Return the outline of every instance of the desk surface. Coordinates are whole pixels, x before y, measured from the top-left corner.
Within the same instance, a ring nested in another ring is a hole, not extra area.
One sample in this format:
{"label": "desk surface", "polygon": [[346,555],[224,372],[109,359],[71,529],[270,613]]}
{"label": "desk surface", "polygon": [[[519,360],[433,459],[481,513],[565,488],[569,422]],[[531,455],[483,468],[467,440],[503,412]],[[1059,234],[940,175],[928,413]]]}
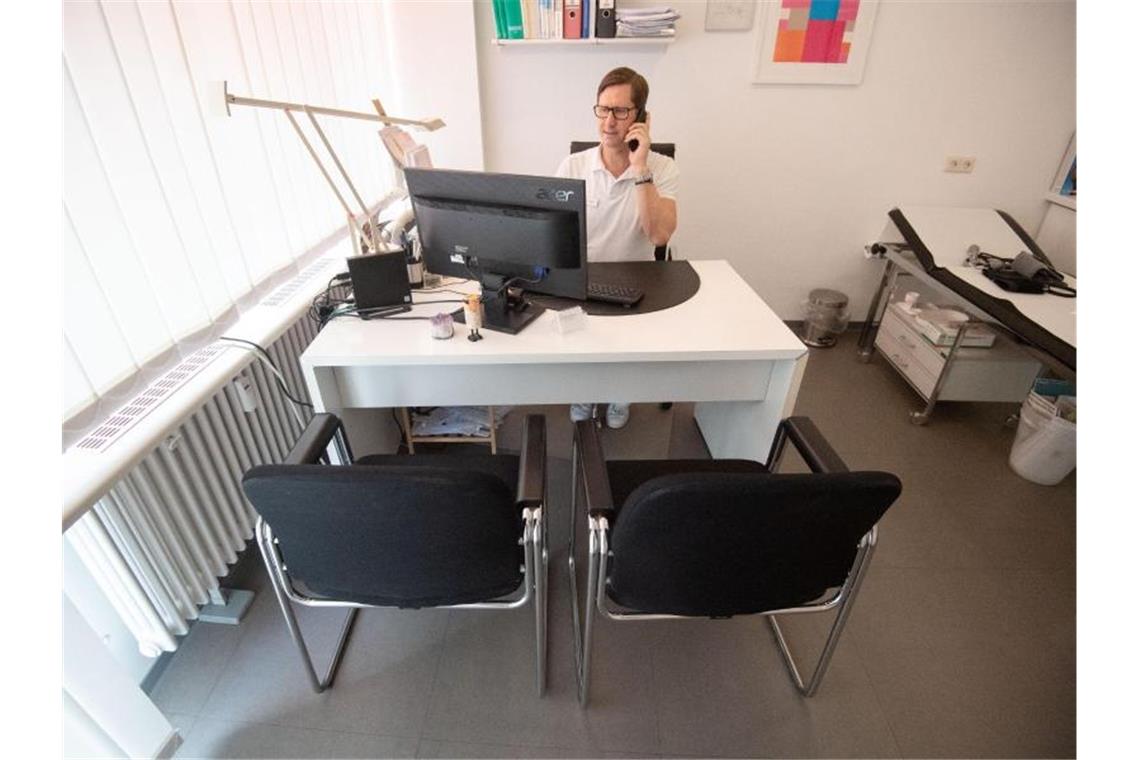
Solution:
{"label": "desk surface", "polygon": [[[457,324],[454,337],[448,340],[431,339],[428,321],[336,319],[324,328],[305,351],[301,362],[309,367],[374,365],[379,359],[386,365],[467,365],[529,363],[560,364],[623,361],[788,360],[806,355],[806,347],[725,260],[689,262],[700,277],[702,285],[696,295],[676,307],[648,314],[585,317],[586,328],[563,335],[557,331],[555,314],[548,311],[515,336],[483,329],[483,341],[467,341],[465,327]],[[456,308],[457,303],[414,306],[411,316],[426,316]],[[417,294],[417,300],[458,297],[451,294]],[[473,289],[471,282],[455,289]]]}

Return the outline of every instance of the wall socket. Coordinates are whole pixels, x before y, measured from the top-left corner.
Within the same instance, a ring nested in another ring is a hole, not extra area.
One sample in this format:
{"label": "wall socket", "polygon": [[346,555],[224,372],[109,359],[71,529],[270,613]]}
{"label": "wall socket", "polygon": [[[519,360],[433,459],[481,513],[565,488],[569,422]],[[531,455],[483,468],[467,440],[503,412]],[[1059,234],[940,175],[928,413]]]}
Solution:
{"label": "wall socket", "polygon": [[975,157],[971,156],[946,156],[944,167],[944,172],[957,173],[972,173],[975,163]]}

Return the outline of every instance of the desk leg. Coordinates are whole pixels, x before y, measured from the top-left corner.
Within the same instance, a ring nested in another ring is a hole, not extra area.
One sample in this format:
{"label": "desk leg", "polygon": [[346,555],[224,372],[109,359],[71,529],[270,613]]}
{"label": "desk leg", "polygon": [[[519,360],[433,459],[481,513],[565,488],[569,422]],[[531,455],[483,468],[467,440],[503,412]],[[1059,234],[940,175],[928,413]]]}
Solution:
{"label": "desk leg", "polygon": [[910,412],[910,421],[917,425],[925,425],[929,420],[951,370],[954,361],[969,327],[983,323],[971,320],[960,326],[942,368],[938,378],[925,407],[921,412],[915,411]]}
{"label": "desk leg", "polygon": [[898,267],[888,258],[879,286],[873,298],[861,331],[858,343],[858,359],[865,363],[869,362],[873,354],[874,342],[880,322],[888,301],[888,295],[894,288],[898,273]]}
{"label": "desk leg", "polygon": [[716,459],[731,458],[742,458],[760,462],[766,461],[780,422],[792,413],[808,358],[806,353],[797,359],[774,362],[764,400],[742,401],[699,402],[695,405],[694,416],[711,456]]}
{"label": "desk leg", "polygon": [[309,365],[303,365],[302,369],[309,394],[315,413],[326,412],[337,413],[342,405],[334,368],[326,367],[313,367]]}
{"label": "desk leg", "polygon": [[[340,415],[342,405],[334,368],[303,365],[302,369],[313,408],[314,413],[329,412]],[[329,452],[333,464],[351,464],[352,457],[342,438],[337,445],[330,447]]]}

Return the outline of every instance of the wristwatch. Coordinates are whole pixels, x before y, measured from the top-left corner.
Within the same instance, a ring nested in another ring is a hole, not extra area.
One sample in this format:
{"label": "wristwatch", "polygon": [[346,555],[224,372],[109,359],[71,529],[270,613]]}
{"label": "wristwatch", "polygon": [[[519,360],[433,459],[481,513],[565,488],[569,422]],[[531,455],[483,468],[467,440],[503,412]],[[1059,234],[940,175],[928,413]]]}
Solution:
{"label": "wristwatch", "polygon": [[638,178],[634,182],[635,186],[654,182],[653,181],[653,176],[651,172],[647,172],[647,173]]}

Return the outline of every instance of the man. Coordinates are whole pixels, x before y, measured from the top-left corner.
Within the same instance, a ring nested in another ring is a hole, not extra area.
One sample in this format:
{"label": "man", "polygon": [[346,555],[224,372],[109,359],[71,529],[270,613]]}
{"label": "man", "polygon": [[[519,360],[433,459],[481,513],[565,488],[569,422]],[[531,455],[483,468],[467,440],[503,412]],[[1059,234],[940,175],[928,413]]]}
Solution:
{"label": "man", "polygon": [[[653,260],[655,247],[668,243],[677,226],[676,195],[680,176],[673,159],[650,150],[650,117],[646,109],[649,87],[644,77],[626,66],[607,72],[599,84],[594,108],[600,141],[598,148],[570,155],[563,160],[555,176],[586,180],[588,260],[592,262]],[[606,419],[611,428],[622,428],[629,420],[629,404],[609,404]],[[591,404],[572,404],[570,417],[576,421],[589,418]],[[630,141],[636,141],[637,149],[631,150]]]}

